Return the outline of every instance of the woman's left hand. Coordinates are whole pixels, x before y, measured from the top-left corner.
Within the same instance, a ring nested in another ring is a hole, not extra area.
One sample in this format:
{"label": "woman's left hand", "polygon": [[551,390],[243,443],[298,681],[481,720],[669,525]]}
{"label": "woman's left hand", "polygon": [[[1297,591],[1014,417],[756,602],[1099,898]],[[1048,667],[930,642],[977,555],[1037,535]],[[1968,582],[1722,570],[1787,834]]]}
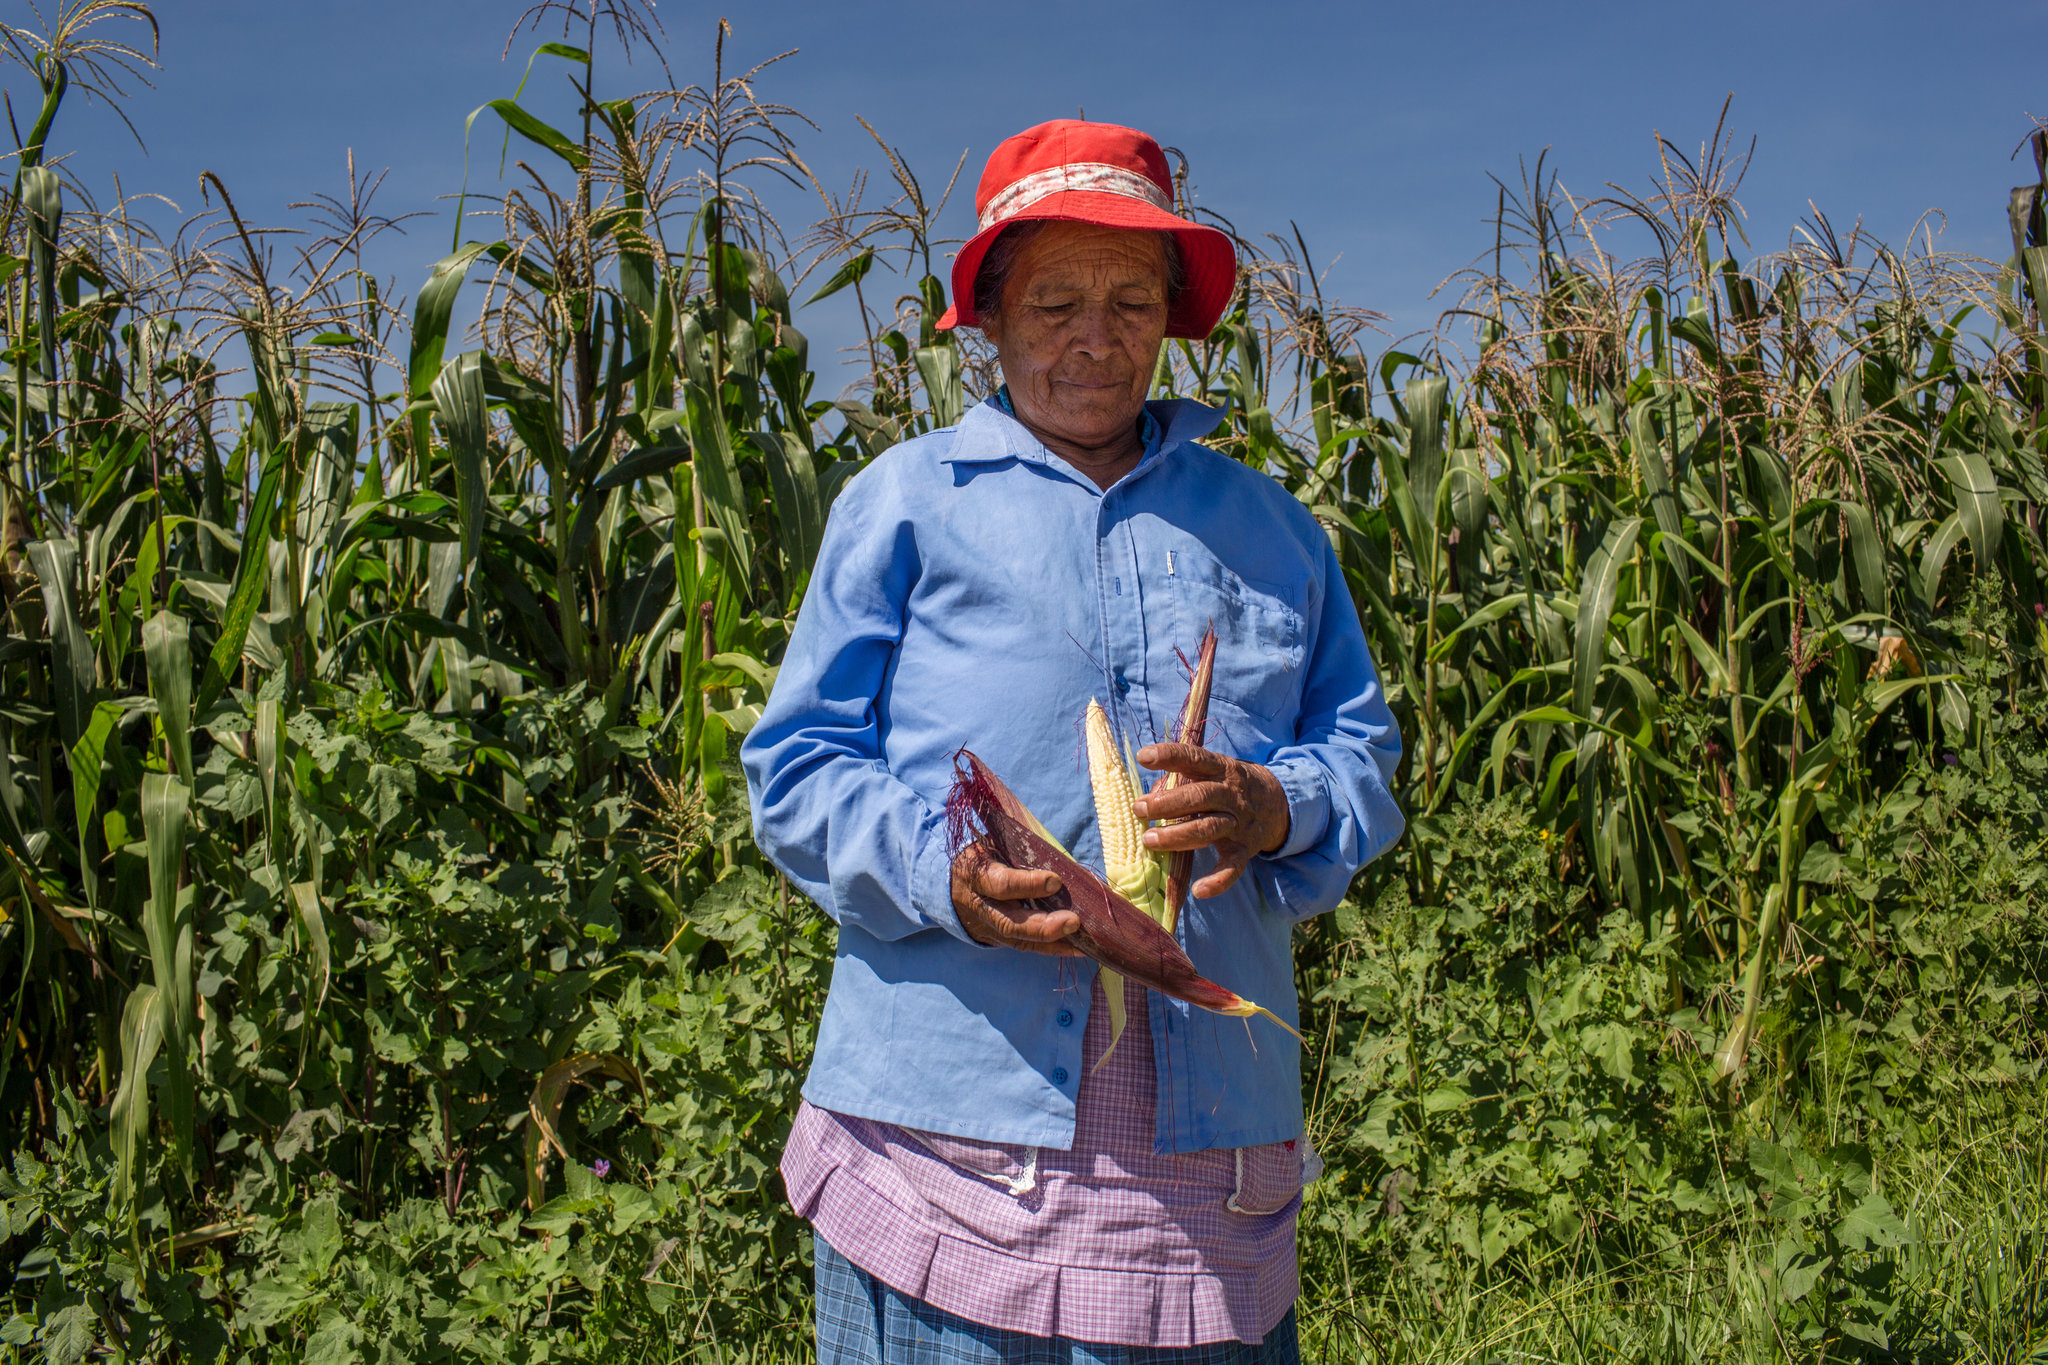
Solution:
{"label": "woman's left hand", "polygon": [[1290,821],[1287,797],[1277,777],[1266,767],[1217,754],[1195,745],[1162,742],[1141,748],[1135,756],[1142,766],[1182,774],[1183,782],[1168,791],[1155,790],[1134,802],[1133,810],[1141,820],[1178,820],[1182,822],[1148,830],[1143,839],[1149,849],[1171,852],[1215,847],[1219,866],[1192,886],[1194,896],[1206,898],[1218,895],[1235,882],[1253,856],[1275,851],[1286,843]]}

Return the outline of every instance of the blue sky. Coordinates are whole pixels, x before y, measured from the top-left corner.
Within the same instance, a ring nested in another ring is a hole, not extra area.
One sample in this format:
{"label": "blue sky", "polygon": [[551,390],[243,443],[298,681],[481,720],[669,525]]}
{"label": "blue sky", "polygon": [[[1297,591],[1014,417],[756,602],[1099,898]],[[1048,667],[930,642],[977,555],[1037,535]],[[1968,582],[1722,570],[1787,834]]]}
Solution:
{"label": "blue sky", "polygon": [[[2048,99],[2036,73],[2048,40],[2048,8],[2037,3],[1781,0],[1777,3],[1368,3],[1056,0],[1004,5],[901,0],[886,7],[800,0],[733,6],[664,0],[656,11],[678,82],[709,81],[713,23],[728,14],[735,63],[800,49],[764,77],[759,92],[809,115],[801,149],[827,186],[842,190],[855,167],[879,162],[854,116],[865,115],[936,185],[965,149],[969,167],[945,221],[955,235],[972,228],[972,185],[990,148],[1010,131],[1075,112],[1144,128],[1190,155],[1201,202],[1255,232],[1298,224],[1337,298],[1387,313],[1393,335],[1427,327],[1445,301],[1430,292],[1488,246],[1496,176],[1512,181],[1546,149],[1565,186],[1587,196],[1611,182],[1642,189],[1656,165],[1652,131],[1697,148],[1732,92],[1731,129],[1757,148],[1742,194],[1754,248],[1779,248],[1812,201],[1844,228],[1858,219],[1897,243],[1929,209],[1945,212],[1944,248],[2004,256],[2006,191],[2033,173],[2010,155]],[[522,4],[483,0],[159,0],[163,70],[127,104],[147,152],[105,110],[69,104],[51,142],[99,192],[155,190],[196,211],[200,171],[219,172],[250,219],[280,222],[288,202],[340,189],[349,148],[362,168],[390,168],[377,204],[385,212],[438,211],[382,244],[371,263],[409,295],[450,241],[450,196],[462,182],[463,118],[486,100],[511,93],[532,44],[560,33],[521,34],[499,58]],[[567,126],[571,108],[559,70],[541,63],[527,102]],[[845,313],[824,305],[800,321],[814,338],[814,359],[852,339]],[[628,69],[601,48],[600,85],[616,95],[659,83],[650,60]],[[471,185],[494,188],[495,137],[479,136]],[[23,123],[33,116],[33,86],[13,67],[5,81]],[[785,194],[780,200],[795,227],[815,205]],[[9,23],[31,22],[21,0],[5,0]]]}

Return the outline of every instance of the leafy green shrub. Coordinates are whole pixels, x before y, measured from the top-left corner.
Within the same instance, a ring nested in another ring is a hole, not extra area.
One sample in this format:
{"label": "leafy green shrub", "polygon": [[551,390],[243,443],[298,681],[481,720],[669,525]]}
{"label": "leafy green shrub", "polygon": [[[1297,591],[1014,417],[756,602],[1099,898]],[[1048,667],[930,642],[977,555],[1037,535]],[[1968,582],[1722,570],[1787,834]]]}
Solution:
{"label": "leafy green shrub", "polygon": [[[1913,1266],[1937,1221],[1914,1205],[1926,1188],[1953,1197],[1912,1154],[1963,1149],[1987,1114],[2005,1115],[1997,1150],[2048,1156],[2043,997],[2048,985],[2048,903],[2040,854],[2048,778],[2037,729],[2013,724],[1985,762],[1925,765],[1861,803],[1844,793],[1823,808],[1836,847],[1816,842],[1805,861],[1817,893],[1779,957],[1780,1001],[1765,1016],[1756,1068],[1733,1090],[1714,1084],[1712,1009],[1731,1006],[1731,981],[1685,953],[1673,925],[1647,927],[1625,908],[1601,909],[1587,887],[1556,875],[1562,859],[1524,792],[1452,805],[1435,829],[1449,868],[1440,901],[1417,904],[1407,883],[1384,875],[1361,884],[1378,892],[1314,935],[1303,973],[1320,1057],[1310,1129],[1331,1167],[1304,1210],[1303,1245],[1311,1282],[1335,1303],[1370,1301],[1390,1274],[1437,1303],[1504,1280],[1539,1287],[1567,1267],[1618,1267],[1629,1284],[1703,1276],[1732,1296],[1735,1274],[1758,1277],[1762,1333],[1879,1348],[1935,1330]],[[2029,1330],[2048,1340],[2038,1275],[2019,1279]],[[1752,1270],[1713,1257],[1730,1240],[1754,1246]],[[2038,1199],[2020,1228],[2034,1246],[2045,1227]]]}

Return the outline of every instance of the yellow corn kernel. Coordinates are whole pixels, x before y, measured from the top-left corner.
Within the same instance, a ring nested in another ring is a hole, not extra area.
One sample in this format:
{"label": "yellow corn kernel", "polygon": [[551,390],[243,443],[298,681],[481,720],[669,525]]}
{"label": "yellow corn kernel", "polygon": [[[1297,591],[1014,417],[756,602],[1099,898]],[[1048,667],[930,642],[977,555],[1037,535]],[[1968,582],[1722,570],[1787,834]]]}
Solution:
{"label": "yellow corn kernel", "polygon": [[1089,766],[1106,878],[1119,893],[1131,898],[1122,883],[1133,880],[1139,864],[1148,862],[1142,843],[1142,825],[1131,809],[1136,796],[1111,731],[1105,711],[1098,701],[1090,700],[1085,721]]}
{"label": "yellow corn kernel", "polygon": [[[1131,809],[1136,797],[1131,766],[1117,748],[1106,713],[1098,701],[1091,700],[1084,720],[1091,783],[1104,862],[1104,877],[1112,889],[1157,921],[1165,911],[1166,867],[1142,845],[1144,825]],[[1096,1065],[1098,1069],[1111,1056],[1126,1026],[1124,984],[1120,975],[1105,968],[1101,975],[1110,1016],[1110,1044]]]}

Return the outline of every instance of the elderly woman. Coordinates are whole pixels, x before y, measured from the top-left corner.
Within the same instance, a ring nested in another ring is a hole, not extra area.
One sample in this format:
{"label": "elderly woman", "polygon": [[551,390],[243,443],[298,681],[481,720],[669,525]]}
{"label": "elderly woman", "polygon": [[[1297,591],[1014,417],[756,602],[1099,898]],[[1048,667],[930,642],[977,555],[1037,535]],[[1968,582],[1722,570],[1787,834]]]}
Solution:
{"label": "elderly woman", "polygon": [[1164,338],[1207,336],[1236,288],[1230,239],[1174,215],[1166,161],[1151,137],[1112,125],[1061,120],[1011,137],[993,154],[976,195],[981,229],[955,261],[953,325],[979,326],[996,347],[1005,385],[955,426],[905,443],[877,459],[840,494],[772,698],[743,748],[759,847],[840,925],[834,976],[782,1170],[793,1206],[814,1225],[819,1356],[828,1361],[1059,1361],[1133,1358],[1222,1362],[1295,1360],[1296,1220],[1302,1186],[1319,1168],[1304,1138],[1298,1045],[1271,1024],[1219,1017],[1126,983],[1129,1023],[1113,1050],[1099,971],[1066,943],[1076,916],[1034,903],[1060,888],[1054,875],[1000,865],[981,844],[953,847],[943,811],[958,749],[970,745],[1082,862],[1100,863],[1077,719],[1099,697],[1138,743],[1165,736],[1189,688],[1184,659],[1211,624],[1219,636],[1207,747],[1145,742],[1137,762],[1185,778],[1136,801],[1139,819],[1187,818],[1145,834],[1152,848],[1200,850],[1178,934],[1199,972],[1296,1022],[1290,939],[1294,923],[1332,908],[1359,867],[1398,837],[1403,820],[1387,789],[1401,746],[1330,543],[1314,519],[1278,482],[1200,445],[1221,414],[1194,402],[1147,402]]}

